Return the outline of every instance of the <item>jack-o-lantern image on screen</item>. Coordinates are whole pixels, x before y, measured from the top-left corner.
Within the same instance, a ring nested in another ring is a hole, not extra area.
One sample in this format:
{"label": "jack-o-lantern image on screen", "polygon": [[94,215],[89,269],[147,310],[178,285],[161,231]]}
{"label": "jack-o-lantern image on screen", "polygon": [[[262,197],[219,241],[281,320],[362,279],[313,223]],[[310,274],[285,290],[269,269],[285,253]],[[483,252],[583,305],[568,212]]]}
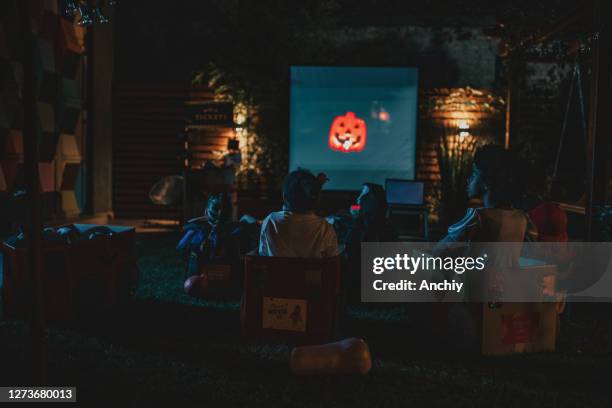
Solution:
{"label": "jack-o-lantern image on screen", "polygon": [[362,151],[366,147],[367,133],[366,124],[364,120],[355,116],[354,112],[348,112],[344,115],[338,116],[332,122],[329,134],[329,146],[332,150],[347,153]]}

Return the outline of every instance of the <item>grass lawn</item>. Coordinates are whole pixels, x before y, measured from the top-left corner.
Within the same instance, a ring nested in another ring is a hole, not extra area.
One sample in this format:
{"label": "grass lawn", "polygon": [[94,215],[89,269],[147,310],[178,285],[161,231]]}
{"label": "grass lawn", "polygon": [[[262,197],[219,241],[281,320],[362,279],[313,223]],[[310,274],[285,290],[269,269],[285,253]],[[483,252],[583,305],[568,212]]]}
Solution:
{"label": "grass lawn", "polygon": [[[53,327],[48,330],[47,353],[49,383],[56,385],[77,385],[79,402],[88,406],[214,406],[381,407],[390,406],[413,407],[611,407],[610,370],[612,366],[612,304],[574,304],[563,324],[557,352],[499,358],[484,358],[449,351],[452,339],[424,340],[416,328],[408,323],[415,308],[410,305],[381,308],[351,308],[347,313],[346,336],[362,336],[369,344],[374,360],[373,370],[365,377],[324,377],[302,378],[292,376],[288,370],[288,347],[244,345],[240,343],[238,301],[209,302],[188,297],[182,292],[183,268],[173,247],[178,239],[175,233],[140,238],[138,244],[141,277],[134,304],[111,321],[91,327]],[[28,326],[22,322],[0,320],[0,385],[23,385],[28,383]]]}

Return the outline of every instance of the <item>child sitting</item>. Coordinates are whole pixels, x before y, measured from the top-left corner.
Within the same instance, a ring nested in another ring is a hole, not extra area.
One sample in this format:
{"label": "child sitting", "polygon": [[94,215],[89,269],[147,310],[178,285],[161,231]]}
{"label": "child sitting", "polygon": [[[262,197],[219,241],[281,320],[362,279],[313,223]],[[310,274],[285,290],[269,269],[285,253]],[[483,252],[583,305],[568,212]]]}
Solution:
{"label": "child sitting", "polygon": [[259,255],[266,256],[317,258],[336,256],[339,252],[336,235],[333,227],[323,218],[315,214],[314,210],[319,198],[323,183],[327,180],[324,176],[316,177],[309,171],[301,169],[290,173],[284,181],[283,190],[283,210],[269,214],[262,223],[259,247]]}
{"label": "child sitting", "polygon": [[213,265],[221,265],[233,269],[240,266],[242,248],[241,237],[243,233],[241,224],[230,221],[231,207],[230,197],[226,194],[220,193],[209,197],[205,211],[205,216],[189,221],[184,228],[184,233],[177,246],[178,250],[183,251],[186,258],[186,276],[200,275],[205,267]]}

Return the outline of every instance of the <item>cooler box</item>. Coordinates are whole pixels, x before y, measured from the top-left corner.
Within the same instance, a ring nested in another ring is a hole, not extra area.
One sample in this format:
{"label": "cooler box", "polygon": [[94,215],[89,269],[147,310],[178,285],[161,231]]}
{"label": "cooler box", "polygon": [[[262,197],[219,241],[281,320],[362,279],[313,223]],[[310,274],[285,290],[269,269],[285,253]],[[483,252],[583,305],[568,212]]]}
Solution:
{"label": "cooler box", "polygon": [[272,343],[305,344],[321,344],[333,340],[336,333],[338,319],[340,311],[341,277],[341,265],[339,257],[314,259],[247,256],[245,260],[244,282],[241,309],[241,324],[243,339],[247,341]]}
{"label": "cooler box", "polygon": [[[69,321],[81,316],[85,316],[95,311],[105,311],[119,304],[135,286],[138,274],[134,228],[108,225],[112,235],[89,240],[81,239],[74,243],[43,242],[42,259],[43,276],[45,288],[43,303],[45,318],[50,321]],[[31,289],[26,248],[12,246],[3,242],[3,291],[2,296],[5,316],[9,318],[27,318],[30,312],[30,302]],[[83,232],[98,225],[86,224],[73,224],[78,231]]]}

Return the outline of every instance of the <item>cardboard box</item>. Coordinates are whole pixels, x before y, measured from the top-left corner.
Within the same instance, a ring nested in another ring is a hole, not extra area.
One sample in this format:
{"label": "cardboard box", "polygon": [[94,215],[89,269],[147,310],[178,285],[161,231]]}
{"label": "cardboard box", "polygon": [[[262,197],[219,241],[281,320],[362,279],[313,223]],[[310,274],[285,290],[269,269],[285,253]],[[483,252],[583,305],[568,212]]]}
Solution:
{"label": "cardboard box", "polygon": [[[70,321],[82,316],[87,316],[96,311],[108,310],[118,305],[135,285],[137,278],[137,265],[134,228],[118,226],[105,226],[112,230],[112,235],[95,239],[83,239],[71,244],[48,242],[43,246],[42,260],[45,291],[43,305],[46,319],[50,321]],[[26,249],[2,243],[4,265],[3,270],[3,301],[5,316],[11,318],[26,318],[30,310],[31,279],[29,273]],[[86,224],[74,224],[75,229],[83,233],[98,225]]]}
{"label": "cardboard box", "polygon": [[[559,306],[559,298],[556,294],[556,268],[551,265],[520,268],[520,274],[532,275],[528,280],[530,289],[538,292],[526,293],[532,300],[531,302],[497,302],[467,301],[460,303],[439,303],[433,305],[432,328],[440,335],[449,338],[458,349],[488,356],[510,355],[519,353],[555,351],[558,330],[558,317],[561,310]],[[494,272],[483,281],[491,285],[499,285]]]}
{"label": "cardboard box", "polygon": [[519,353],[532,352],[554,351],[556,346],[557,324],[557,314],[556,303],[500,303],[502,304],[483,305],[482,316],[482,337],[481,354],[486,355],[506,355]]}
{"label": "cardboard box", "polygon": [[338,321],[341,289],[340,282],[341,271],[339,258],[313,259],[247,256],[245,260],[244,283],[241,310],[241,321],[243,340],[257,342],[299,344],[321,344],[334,340]]}

